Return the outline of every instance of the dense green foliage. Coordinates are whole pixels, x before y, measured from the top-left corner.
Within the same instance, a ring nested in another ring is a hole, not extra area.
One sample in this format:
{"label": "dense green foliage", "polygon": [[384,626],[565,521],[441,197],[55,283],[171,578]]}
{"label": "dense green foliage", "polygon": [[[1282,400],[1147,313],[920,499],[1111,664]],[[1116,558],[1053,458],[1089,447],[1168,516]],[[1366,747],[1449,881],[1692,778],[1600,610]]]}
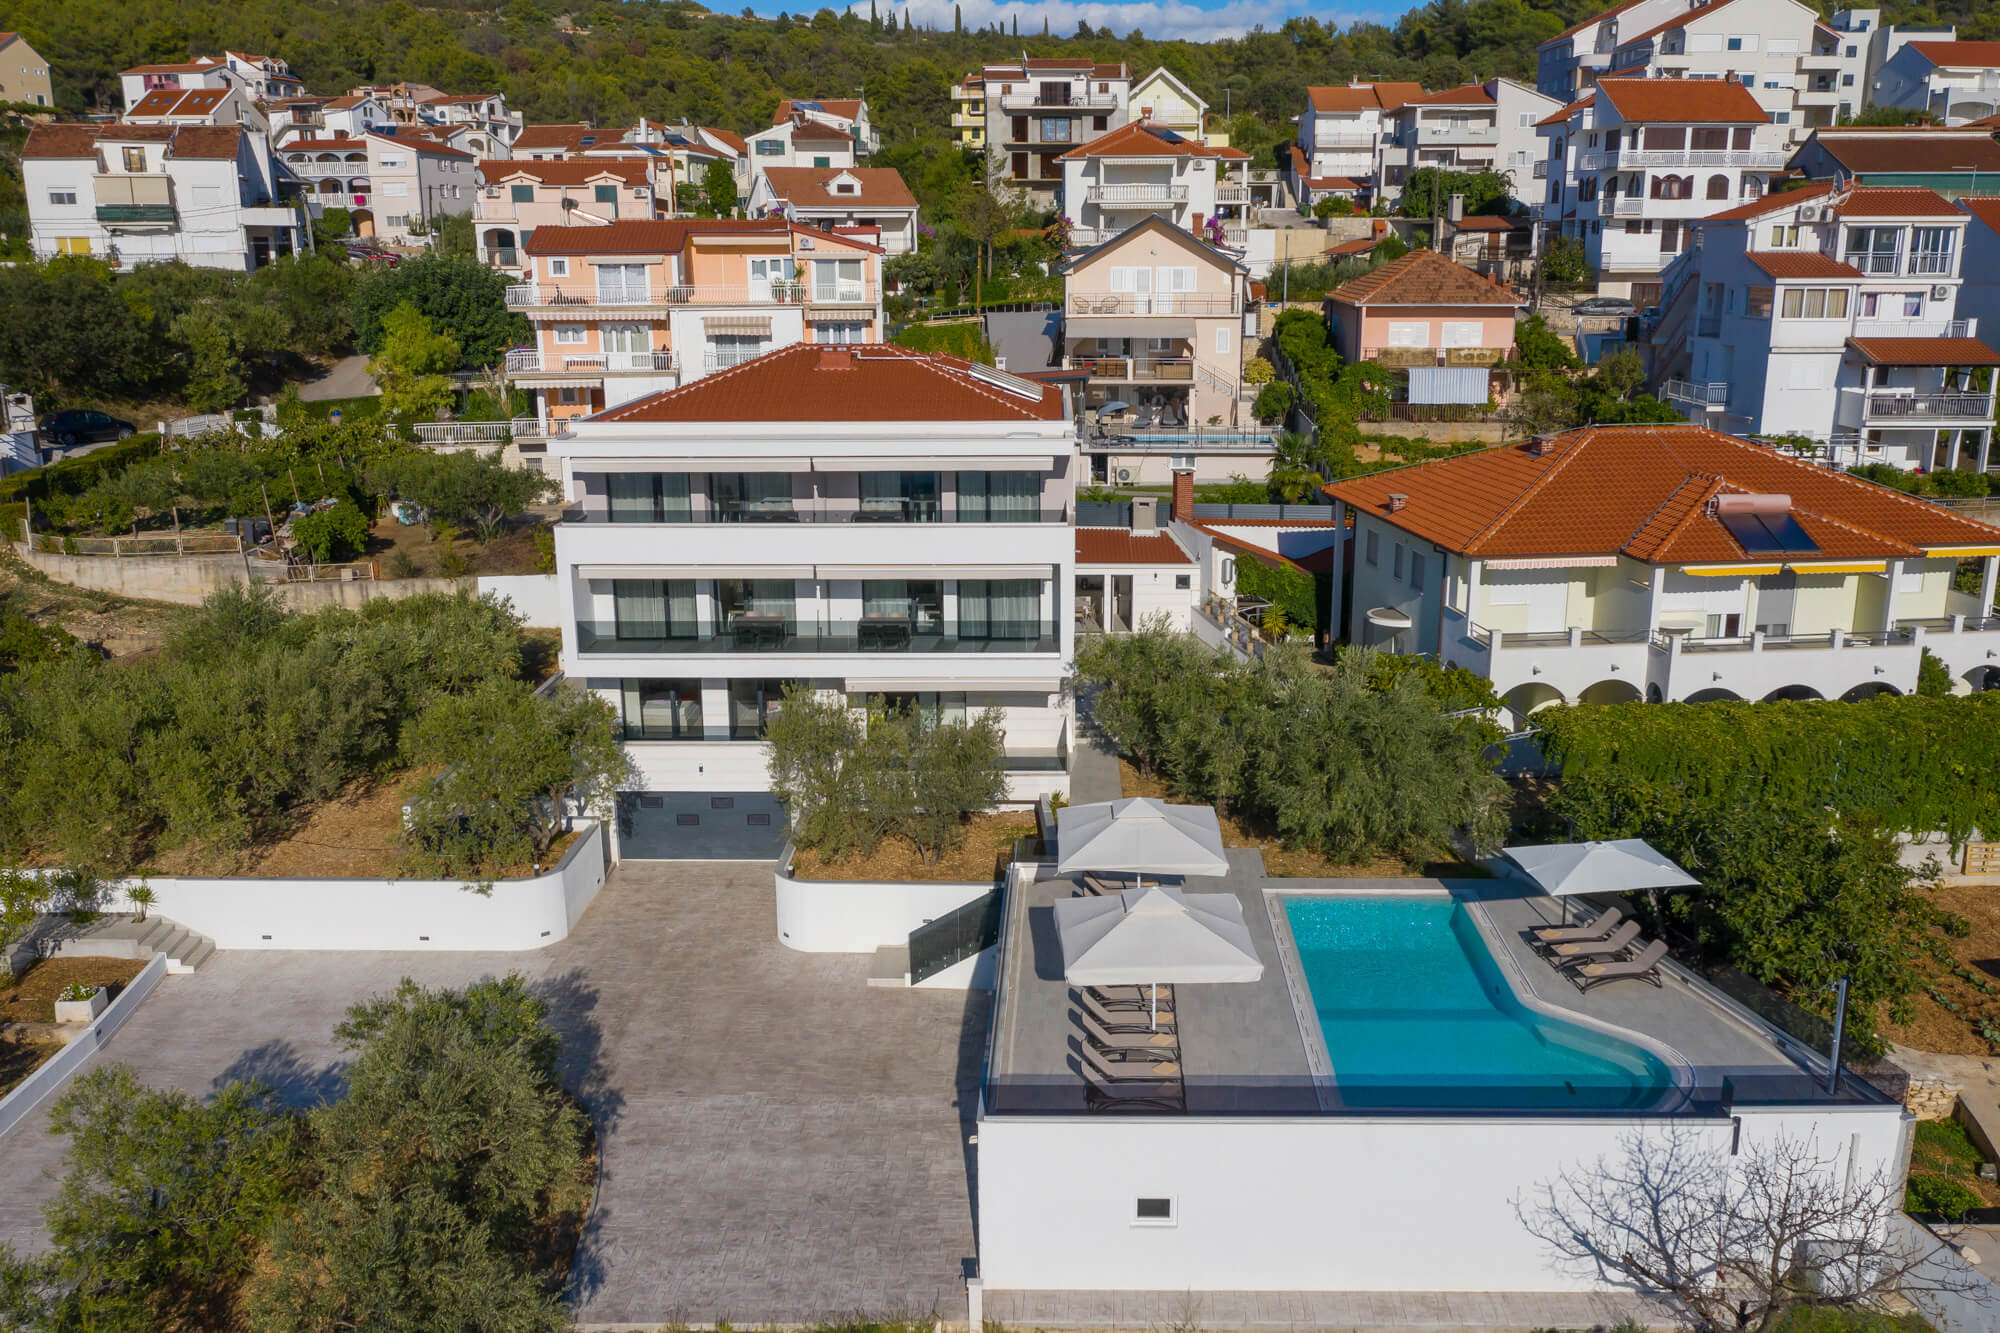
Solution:
{"label": "dense green foliage", "polygon": [[1955,839],[2000,829],[2000,793],[1976,776],[2000,771],[2000,691],[1954,697],[1886,696],[1851,705],[1723,702],[1549,709],[1535,715],[1546,734],[1543,751],[1562,770],[1566,801],[1580,807],[1652,794],[1717,807],[1759,800],[1781,805],[1807,805],[1874,819],[1892,831],[1922,834],[1943,831]]}
{"label": "dense green foliage", "polygon": [[493,602],[441,595],[369,601],[362,610],[289,614],[272,594],[230,587],[178,625],[163,654],[153,659],[112,665],[81,653],[19,668],[0,697],[0,770],[8,773],[9,798],[0,804],[0,855],[36,851],[75,865],[141,866],[148,849],[186,846],[236,848],[282,827],[313,802],[326,800],[354,778],[406,763],[418,721],[444,697],[467,693],[488,682],[515,682],[521,673],[519,623],[511,612]]}
{"label": "dense green foliage", "polygon": [[1385,854],[1413,862],[1449,853],[1462,841],[1483,853],[1496,847],[1504,828],[1505,787],[1480,758],[1489,737],[1475,719],[1451,719],[1419,678],[1402,675],[1373,686],[1372,651],[1344,648],[1332,674],[1316,669],[1302,647],[1282,648],[1246,665],[1156,623],[1135,634],[1097,637],[1078,648],[1078,681],[1101,688],[1093,705],[1096,721],[1138,767],[1161,778],[1174,798],[1213,804],[1295,846],[1350,863]]}
{"label": "dense green foliage", "polygon": [[585,1120],[556,1082],[557,1041],[544,1003],[516,976],[433,993],[407,981],[394,993],[356,1006],[335,1032],[347,1054],[342,1095],[310,1111],[287,1110],[255,1083],[229,1082],[208,1099],[142,1087],[123,1065],[95,1069],[78,1078],[56,1103],[51,1128],[71,1137],[60,1191],[45,1209],[52,1251],[26,1260],[0,1247],[0,1323],[37,1333],[252,1327],[277,1333],[323,1333],[362,1327],[412,1333],[440,1328],[555,1333],[569,1323],[553,1291],[545,1227],[551,1218],[574,1213],[589,1196]]}
{"label": "dense green foliage", "polygon": [[1848,470],[1849,474],[1910,494],[1925,496],[1968,498],[1984,497],[1990,493],[2000,493],[2000,481],[1974,469],[1940,469],[1922,472],[1909,471],[1890,464],[1875,463],[1857,465]]}
{"label": "dense green foliage", "polygon": [[313,512],[294,520],[293,537],[299,548],[315,563],[350,561],[364,552],[369,536],[369,521],[350,497],[343,496],[332,508]]}
{"label": "dense green foliage", "polygon": [[371,355],[384,349],[390,314],[407,303],[428,321],[430,329],[457,342],[459,367],[481,367],[496,363],[507,350],[530,341],[532,334],[525,317],[506,308],[507,276],[479,262],[475,257],[432,254],[368,271],[355,286],[350,304],[355,347]]}
{"label": "dense green foliage", "polygon": [[[1327,603],[1320,581],[1311,573],[1291,563],[1267,562],[1243,555],[1235,559],[1237,595],[1263,599],[1282,614],[1282,624],[1310,631],[1318,629],[1324,621],[1323,606]],[[1272,627],[1267,613],[1266,628]]]}
{"label": "dense green foliage", "polygon": [[434,533],[442,530],[442,524],[472,525],[487,539],[499,531],[506,519],[522,514],[528,507],[556,491],[554,478],[505,465],[497,455],[464,451],[453,453],[412,450],[391,455],[367,471],[367,482],[380,493],[422,506]]}
{"label": "dense green foliage", "polygon": [[995,350],[985,337],[983,322],[976,320],[943,324],[912,324],[898,331],[891,339],[895,344],[925,353],[944,353],[986,365],[994,365]]}
{"label": "dense green foliage", "polygon": [[1419,167],[1409,173],[1399,200],[1399,214],[1406,218],[1429,219],[1449,216],[1452,196],[1462,196],[1463,216],[1503,214],[1509,212],[1510,196],[1532,182],[1513,182],[1501,171],[1458,172],[1436,167]]}
{"label": "dense green foliage", "polygon": [[927,865],[963,841],[963,815],[993,810],[1006,795],[1001,714],[994,708],[960,722],[926,718],[913,709],[886,707],[880,698],[872,700],[865,715],[848,705],[844,697],[793,685],[786,690],[782,711],[769,721],[765,735],[771,746],[772,791],[788,812],[794,844],[834,860],[855,852],[868,856],[885,838],[907,838]]}
{"label": "dense green foliage", "polygon": [[0,382],[35,392],[43,409],[99,399],[165,397],[185,401],[197,411],[213,412],[242,402],[253,380],[271,364],[301,366],[303,357],[324,356],[348,341],[347,298],[355,278],[346,266],[328,257],[308,255],[276,262],[248,275],[175,263],[147,265],[120,275],[99,259],[69,258],[0,267]]}

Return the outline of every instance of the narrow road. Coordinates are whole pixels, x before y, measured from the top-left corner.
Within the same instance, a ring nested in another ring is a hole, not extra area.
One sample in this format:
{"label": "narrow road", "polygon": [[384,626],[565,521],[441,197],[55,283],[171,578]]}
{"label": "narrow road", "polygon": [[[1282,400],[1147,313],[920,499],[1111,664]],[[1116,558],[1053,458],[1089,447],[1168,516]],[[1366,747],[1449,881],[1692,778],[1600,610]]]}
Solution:
{"label": "narrow road", "polygon": [[324,376],[300,385],[300,399],[308,401],[316,401],[378,395],[380,391],[367,370],[368,357],[356,354],[337,361]]}

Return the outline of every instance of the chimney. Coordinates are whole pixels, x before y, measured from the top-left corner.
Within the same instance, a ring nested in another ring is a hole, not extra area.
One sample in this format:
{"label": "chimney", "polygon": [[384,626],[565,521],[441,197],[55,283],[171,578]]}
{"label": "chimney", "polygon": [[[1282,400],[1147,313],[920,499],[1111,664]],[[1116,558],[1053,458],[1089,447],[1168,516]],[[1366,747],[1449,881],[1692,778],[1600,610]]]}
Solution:
{"label": "chimney", "polygon": [[1530,438],[1527,445],[1527,452],[1533,457],[1544,457],[1554,452],[1556,443],[1555,435],[1539,434]]}
{"label": "chimney", "polygon": [[1184,468],[1176,467],[1171,474],[1173,483],[1171,517],[1181,522],[1192,522],[1194,515],[1194,473],[1191,467]]}
{"label": "chimney", "polygon": [[1158,530],[1157,498],[1150,496],[1134,497],[1131,503],[1131,530],[1135,533],[1152,533]]}
{"label": "chimney", "polygon": [[855,369],[856,357],[851,347],[843,345],[824,344],[818,346],[815,368],[819,370],[843,371]]}
{"label": "chimney", "polygon": [[1390,493],[1387,498],[1387,507],[1390,512],[1398,512],[1406,508],[1408,501],[1407,493]]}

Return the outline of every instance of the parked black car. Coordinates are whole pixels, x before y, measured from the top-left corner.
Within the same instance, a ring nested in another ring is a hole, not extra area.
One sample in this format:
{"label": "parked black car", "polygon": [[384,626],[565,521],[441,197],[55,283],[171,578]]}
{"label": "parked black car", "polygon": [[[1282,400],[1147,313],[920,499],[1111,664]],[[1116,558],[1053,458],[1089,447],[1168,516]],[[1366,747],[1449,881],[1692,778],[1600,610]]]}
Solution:
{"label": "parked black car", "polygon": [[133,424],[94,410],[77,409],[51,413],[42,419],[40,430],[44,443],[68,447],[83,444],[122,440],[134,434],[136,429]]}

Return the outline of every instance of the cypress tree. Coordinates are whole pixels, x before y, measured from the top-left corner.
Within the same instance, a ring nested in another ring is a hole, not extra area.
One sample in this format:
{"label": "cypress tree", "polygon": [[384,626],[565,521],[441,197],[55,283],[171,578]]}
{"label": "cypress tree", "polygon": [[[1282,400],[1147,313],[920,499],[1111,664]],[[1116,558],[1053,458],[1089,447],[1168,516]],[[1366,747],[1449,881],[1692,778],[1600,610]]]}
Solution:
{"label": "cypress tree", "polygon": [[960,5],[954,4],[954,32],[959,35],[963,35],[962,9]]}
{"label": "cypress tree", "polygon": [[881,25],[877,11],[876,0],[871,0],[870,26],[872,31],[881,31]]}

